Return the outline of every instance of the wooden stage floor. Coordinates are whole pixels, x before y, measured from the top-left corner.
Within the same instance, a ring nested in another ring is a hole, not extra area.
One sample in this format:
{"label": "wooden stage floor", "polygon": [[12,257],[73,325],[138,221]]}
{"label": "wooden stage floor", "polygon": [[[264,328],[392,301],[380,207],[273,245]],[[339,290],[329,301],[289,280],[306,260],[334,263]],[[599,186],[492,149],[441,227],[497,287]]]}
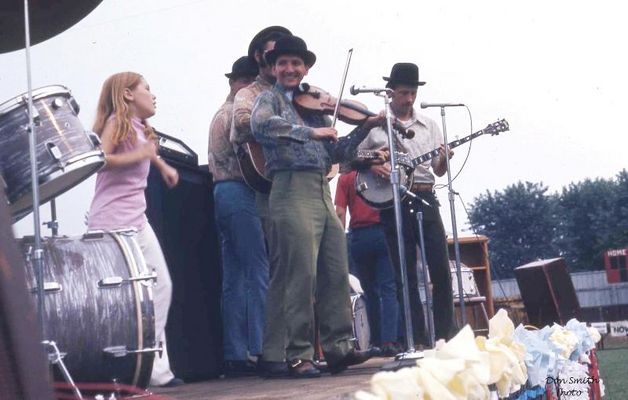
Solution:
{"label": "wooden stage floor", "polygon": [[264,379],[256,377],[238,378],[226,378],[186,384],[175,388],[152,388],[153,393],[165,396],[173,400],[202,400],[209,399],[232,400],[243,400],[247,399],[260,400],[285,400],[289,399],[308,400],[350,400],[355,392],[359,390],[368,390],[370,386],[370,379],[384,364],[393,360],[392,358],[373,358],[365,363],[352,367],[340,374],[333,376],[326,373],[319,378],[309,379]]}

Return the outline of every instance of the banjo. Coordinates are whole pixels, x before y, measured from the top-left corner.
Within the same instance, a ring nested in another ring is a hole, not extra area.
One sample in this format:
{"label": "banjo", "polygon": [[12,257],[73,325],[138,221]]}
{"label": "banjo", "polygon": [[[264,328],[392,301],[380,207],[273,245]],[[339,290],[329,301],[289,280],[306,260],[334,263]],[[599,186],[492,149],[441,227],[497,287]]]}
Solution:
{"label": "banjo", "polygon": [[[356,192],[369,206],[379,209],[385,209],[393,206],[393,188],[389,178],[383,178],[371,172],[370,168],[356,173],[355,184]],[[414,176],[413,172],[415,167],[439,155],[439,147],[416,158],[412,159],[405,153],[397,153],[400,170],[400,182],[405,188],[410,188],[414,182]],[[459,146],[485,134],[496,135],[509,130],[509,125],[505,118],[488,125],[486,128],[460,139],[451,142],[447,145],[451,149]]]}

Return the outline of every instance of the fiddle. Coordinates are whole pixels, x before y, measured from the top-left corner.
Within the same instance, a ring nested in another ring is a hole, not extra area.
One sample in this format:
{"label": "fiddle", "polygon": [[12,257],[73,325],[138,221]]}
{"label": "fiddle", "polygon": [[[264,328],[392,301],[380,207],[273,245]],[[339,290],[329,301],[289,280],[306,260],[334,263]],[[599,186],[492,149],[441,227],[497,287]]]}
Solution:
{"label": "fiddle", "polygon": [[[306,113],[313,113],[319,115],[333,115],[335,111],[337,103],[337,99],[322,89],[302,82],[294,93],[293,102],[298,109]],[[367,118],[378,115],[367,109],[365,105],[357,101],[344,99],[340,101],[338,109],[338,119],[350,125],[361,125]],[[414,131],[407,130],[396,121],[393,121],[393,128],[399,132],[405,138],[410,139],[414,137]]]}

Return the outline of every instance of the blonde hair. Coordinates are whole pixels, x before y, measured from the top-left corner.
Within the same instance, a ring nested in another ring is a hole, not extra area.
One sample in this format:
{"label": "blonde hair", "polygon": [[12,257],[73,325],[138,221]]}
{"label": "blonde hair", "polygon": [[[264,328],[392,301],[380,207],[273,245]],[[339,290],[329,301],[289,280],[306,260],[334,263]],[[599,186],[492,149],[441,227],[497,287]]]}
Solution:
{"label": "blonde hair", "polygon": [[[109,118],[114,115],[114,120],[115,128],[113,138],[114,146],[128,139],[129,138],[133,144],[136,139],[135,135],[128,136],[133,129],[131,121],[133,115],[129,106],[124,96],[125,89],[133,90],[140,84],[143,78],[140,74],[133,72],[122,72],[110,76],[103,84],[98,103],[96,117],[92,130],[100,137]],[[143,122],[145,126],[144,133],[148,139],[153,140],[157,137],[153,129],[145,119]]]}

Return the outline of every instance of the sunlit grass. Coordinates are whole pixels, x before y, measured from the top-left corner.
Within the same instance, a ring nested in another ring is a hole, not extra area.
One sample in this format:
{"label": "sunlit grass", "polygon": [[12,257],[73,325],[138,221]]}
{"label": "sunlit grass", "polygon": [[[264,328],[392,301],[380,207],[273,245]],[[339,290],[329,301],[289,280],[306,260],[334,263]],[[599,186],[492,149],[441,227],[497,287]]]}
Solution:
{"label": "sunlit grass", "polygon": [[612,400],[624,400],[628,399],[628,376],[626,373],[628,365],[628,347],[623,347],[619,348],[612,345],[606,346],[606,350],[597,350],[597,356],[599,364],[600,374],[606,388],[606,394],[605,399]]}

